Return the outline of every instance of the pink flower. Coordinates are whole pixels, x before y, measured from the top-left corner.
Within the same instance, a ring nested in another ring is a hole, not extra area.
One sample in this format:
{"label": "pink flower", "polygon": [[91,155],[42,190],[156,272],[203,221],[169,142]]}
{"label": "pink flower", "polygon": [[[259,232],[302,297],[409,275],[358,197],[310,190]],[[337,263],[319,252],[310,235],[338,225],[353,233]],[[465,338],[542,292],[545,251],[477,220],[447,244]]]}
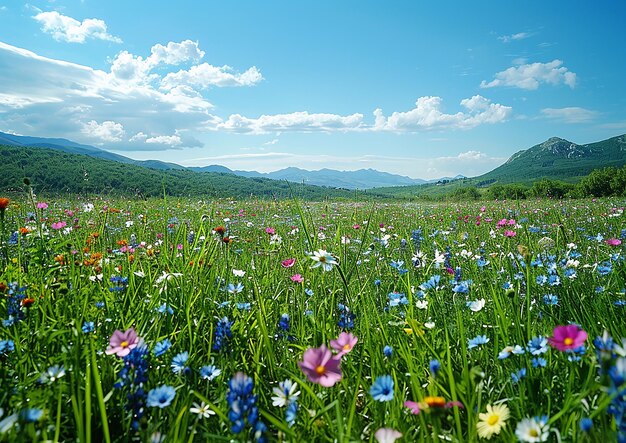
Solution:
{"label": "pink flower", "polygon": [[507,237],[515,237],[516,235],[516,231],[506,230],[504,232],[504,236]]}
{"label": "pink flower", "polygon": [[304,279],[301,275],[302,274],[295,274],[290,277],[293,282],[297,283],[301,283],[305,280]]}
{"label": "pink flower", "polygon": [[394,443],[398,438],[402,437],[403,434],[396,430],[391,428],[380,428],[375,432],[375,437],[378,443]]}
{"label": "pink flower", "polygon": [[129,354],[131,350],[137,346],[139,342],[139,339],[133,327],[123,332],[119,330],[115,330],[111,337],[109,346],[105,352],[108,355],[116,354],[119,357],[123,357]]}
{"label": "pink flower", "polygon": [[281,265],[285,268],[289,268],[293,267],[296,261],[296,259],[294,258],[291,258],[281,261]]}
{"label": "pink flower", "polygon": [[338,356],[342,356],[347,353],[351,351],[358,341],[358,338],[351,333],[341,332],[339,336],[336,340],[331,340],[330,344],[332,348],[338,351]]}
{"label": "pink flower", "polygon": [[270,227],[267,227],[265,230],[266,233],[270,235],[274,235],[275,233],[275,229]]}
{"label": "pink flower", "polygon": [[360,229],[360,225],[358,224],[354,224],[353,227],[353,229],[357,230]]}
{"label": "pink flower", "polygon": [[420,412],[420,407],[419,403],[412,401],[405,401],[404,403],[404,407],[408,408],[413,415],[418,415]]}
{"label": "pink flower", "polygon": [[46,209],[48,208],[48,204],[44,202],[38,202],[36,206],[39,209]]}
{"label": "pink flower", "polygon": [[64,221],[59,221],[61,222],[56,222],[51,224],[51,227],[56,230],[58,230],[63,228],[66,226],[66,222]]}
{"label": "pink flower", "polygon": [[611,238],[606,240],[605,243],[610,246],[618,246],[622,243],[620,239],[615,238]]}
{"label": "pink flower", "polygon": [[587,335],[586,331],[582,330],[579,325],[573,324],[554,327],[553,336],[548,339],[550,345],[560,351],[574,350],[584,345],[588,335]]}
{"label": "pink flower", "polygon": [[340,367],[341,359],[339,356],[334,356],[332,352],[324,345],[319,348],[310,348],[305,351],[303,357],[303,361],[298,362],[299,367],[311,382],[319,384],[324,387],[330,387],[335,385],[342,377],[342,372]]}

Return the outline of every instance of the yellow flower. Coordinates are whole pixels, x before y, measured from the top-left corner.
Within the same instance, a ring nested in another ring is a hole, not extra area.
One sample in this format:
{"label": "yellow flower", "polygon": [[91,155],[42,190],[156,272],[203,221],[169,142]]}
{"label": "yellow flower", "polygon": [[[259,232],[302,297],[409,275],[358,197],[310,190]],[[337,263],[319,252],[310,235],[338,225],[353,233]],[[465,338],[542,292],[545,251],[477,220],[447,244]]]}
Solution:
{"label": "yellow flower", "polygon": [[509,410],[506,404],[499,404],[497,405],[486,405],[487,412],[478,414],[480,420],[477,424],[477,428],[479,437],[489,439],[494,435],[500,434],[501,429],[505,426],[506,421],[509,417]]}

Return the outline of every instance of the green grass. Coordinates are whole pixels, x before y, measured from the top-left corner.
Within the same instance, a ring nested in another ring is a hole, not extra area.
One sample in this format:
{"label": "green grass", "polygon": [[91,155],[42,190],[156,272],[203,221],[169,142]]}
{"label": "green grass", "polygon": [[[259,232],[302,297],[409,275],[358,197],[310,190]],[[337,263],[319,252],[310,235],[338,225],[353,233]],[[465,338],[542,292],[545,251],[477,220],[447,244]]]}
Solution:
{"label": "green grass", "polygon": [[[254,431],[248,426],[240,433],[233,434],[229,417],[228,382],[239,371],[252,378],[260,420],[268,427],[263,436],[270,441],[374,441],[378,428],[391,427],[403,433],[403,441],[476,441],[479,416],[489,404],[506,403],[511,416],[495,440],[514,441],[516,427],[525,418],[547,415],[548,441],[593,441],[616,438],[615,422],[607,407],[613,402],[607,370],[616,364],[616,355],[599,362],[593,339],[606,331],[618,342],[626,336],[625,309],[623,245],[611,246],[605,240],[622,236],[623,200],[540,201],[438,205],[395,203],[199,200],[53,199],[41,210],[28,197],[14,200],[4,213],[2,255],[0,318],[8,319],[8,309],[21,318],[0,326],[0,340],[11,340],[15,349],[0,351],[0,420],[7,424],[0,441],[148,441],[159,434],[169,441],[254,441]],[[359,338],[355,347],[341,358],[342,379],[328,388],[311,382],[298,365],[306,350],[328,344],[344,330]],[[114,331],[132,327],[147,345],[145,380],[136,380],[137,366],[128,367],[128,384],[118,388],[124,359],[104,353]],[[539,356],[526,350],[530,338],[552,336],[555,326],[577,323],[589,334],[584,354],[563,353],[548,346]],[[285,409],[272,405],[273,388],[287,378],[298,384],[297,415],[292,425],[286,422]],[[177,392],[168,407],[146,407],[134,418],[129,393],[142,402],[148,392],[165,384]],[[391,401],[375,401],[369,392],[376,378],[389,374],[395,383]],[[321,248],[332,253],[339,263],[326,272],[306,255]],[[218,321],[227,316],[233,336],[216,350]],[[66,373],[54,381],[39,378],[53,365],[62,365]],[[187,370],[172,372],[172,358],[188,351]],[[222,372],[212,381],[202,379],[199,368],[212,364]],[[206,419],[189,409],[204,402],[215,414]],[[154,356],[155,344],[168,338],[173,346],[161,356]],[[498,359],[504,347],[518,345],[527,352]],[[422,403],[422,413],[413,416],[403,404],[408,400]],[[587,434],[580,431],[579,420],[591,416],[595,427]],[[435,407],[432,396],[463,406]],[[484,334],[488,343],[470,348],[469,341]],[[481,310],[469,310],[467,302],[485,299]],[[24,415],[30,410],[43,411],[40,418],[30,421]],[[289,315],[289,330],[278,327],[283,313]],[[435,375],[428,368],[435,358],[442,366]],[[515,383],[510,375],[524,369],[527,375]],[[422,289],[433,276],[441,278],[434,287]],[[535,357],[545,358],[546,367],[533,367]],[[550,293],[559,299],[554,306],[543,301]],[[297,259],[291,269],[280,265],[287,258]],[[87,322],[94,322],[93,332],[82,332]],[[385,345],[394,349],[391,357],[382,353]],[[67,226],[55,230],[52,225],[62,220]],[[410,238],[421,228],[419,244]],[[501,219],[516,221],[498,228]],[[304,281],[291,280],[298,273]]]}

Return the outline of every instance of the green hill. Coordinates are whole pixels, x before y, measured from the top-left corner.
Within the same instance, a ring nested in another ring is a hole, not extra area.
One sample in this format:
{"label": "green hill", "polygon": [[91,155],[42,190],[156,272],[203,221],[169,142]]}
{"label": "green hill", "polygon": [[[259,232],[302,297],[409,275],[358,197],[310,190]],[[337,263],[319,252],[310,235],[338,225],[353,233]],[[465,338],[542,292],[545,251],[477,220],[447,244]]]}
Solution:
{"label": "green hill", "polygon": [[[334,188],[297,184],[263,178],[247,178],[229,174],[210,172],[196,172],[188,170],[160,170],[51,149],[0,145],[0,156],[2,160],[2,173],[0,177],[0,191],[5,192],[18,191],[22,186],[24,177],[29,178],[37,193],[123,194],[144,197],[161,196],[165,194],[173,196],[198,196],[228,198],[256,197],[265,198],[287,198],[294,194],[300,198],[321,200],[327,197],[353,199],[356,191]],[[376,196],[368,191],[367,196]]]}
{"label": "green hill", "polygon": [[371,191],[397,197],[416,197],[435,198],[445,195],[449,195],[462,188],[470,187],[487,188],[493,185],[511,184],[516,183],[530,186],[534,182],[544,179],[564,181],[575,184],[594,170],[607,167],[614,167],[619,168],[626,165],[626,135],[621,135],[605,140],[583,145],[579,145],[560,138],[554,137],[540,144],[513,154],[504,164],[481,176],[423,185],[386,188],[375,188]]}

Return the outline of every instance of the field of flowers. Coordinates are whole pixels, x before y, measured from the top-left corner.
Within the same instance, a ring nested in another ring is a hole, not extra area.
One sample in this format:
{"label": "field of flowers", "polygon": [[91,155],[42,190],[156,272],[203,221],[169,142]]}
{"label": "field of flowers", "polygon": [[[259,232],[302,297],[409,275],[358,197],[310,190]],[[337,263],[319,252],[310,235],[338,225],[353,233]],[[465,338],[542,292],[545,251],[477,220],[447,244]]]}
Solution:
{"label": "field of flowers", "polygon": [[615,441],[626,442],[626,274],[623,200],[493,202],[446,205],[347,203],[310,203],[295,201],[88,200],[25,198],[0,199],[0,441],[185,441],[379,441]]}

